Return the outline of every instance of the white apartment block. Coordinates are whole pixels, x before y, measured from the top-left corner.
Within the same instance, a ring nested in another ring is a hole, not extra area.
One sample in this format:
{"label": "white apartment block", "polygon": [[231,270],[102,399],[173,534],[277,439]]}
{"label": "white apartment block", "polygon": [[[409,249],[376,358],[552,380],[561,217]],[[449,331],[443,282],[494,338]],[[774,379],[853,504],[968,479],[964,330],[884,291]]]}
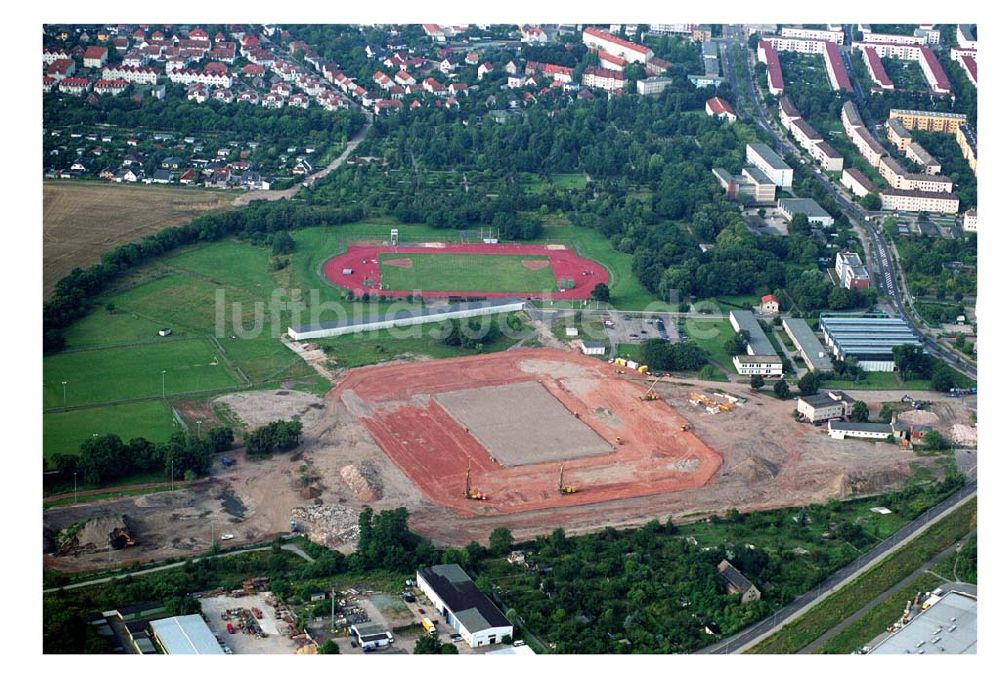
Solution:
{"label": "white apartment block", "polygon": [[825,30],[787,27],[782,27],[781,32],[781,37],[834,42],[839,45],[844,45],[844,34],[842,30]]}
{"label": "white apartment block", "polygon": [[976,210],[968,210],[963,216],[963,231],[968,232],[977,232],[977,214]]}
{"label": "white apartment block", "polygon": [[856,168],[849,168],[844,170],[841,176],[841,183],[857,196],[862,197],[877,191],[876,187],[861,171]]}
{"label": "white apartment block", "polygon": [[129,83],[138,84],[147,84],[156,85],[158,74],[155,69],[148,67],[134,67],[119,65],[117,66],[110,66],[103,69],[103,78],[107,80],[123,80]]}
{"label": "white apartment block", "polygon": [[959,213],[959,199],[950,193],[934,192],[906,191],[893,188],[881,192],[882,209],[912,212],[945,213]]}
{"label": "white apartment block", "polygon": [[773,182],[781,188],[791,188],[793,178],[793,169],[786,164],[770,147],[764,144],[746,144],[746,156],[747,162],[758,168]]}
{"label": "white apartment block", "polygon": [[780,357],[773,355],[736,355],[732,359],[735,368],[740,375],[759,375],[765,377],[771,377],[780,378],[783,373],[783,364]]}
{"label": "white apartment block", "polygon": [[890,34],[868,32],[863,35],[863,42],[877,42],[904,45],[918,45],[922,46],[928,44],[928,39],[926,35],[921,36]]}

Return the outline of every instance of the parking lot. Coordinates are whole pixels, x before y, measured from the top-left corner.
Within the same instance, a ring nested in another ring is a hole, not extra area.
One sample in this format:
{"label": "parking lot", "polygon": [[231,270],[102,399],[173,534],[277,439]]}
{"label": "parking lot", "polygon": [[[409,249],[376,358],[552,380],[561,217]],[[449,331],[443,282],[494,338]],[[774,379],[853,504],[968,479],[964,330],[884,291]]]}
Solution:
{"label": "parking lot", "polygon": [[766,234],[778,236],[788,236],[788,224],[784,217],[779,214],[776,208],[764,208],[764,217],[760,217],[758,209],[746,210],[743,213],[744,222],[750,231],[755,235]]}
{"label": "parking lot", "polygon": [[[227,594],[201,598],[202,612],[212,632],[235,654],[288,654],[295,653],[298,647],[292,639],[288,624],[276,618],[269,593],[235,597]],[[261,637],[236,630],[235,634],[230,634],[227,629],[227,623],[236,623],[232,620],[224,620],[222,615],[230,609],[259,609],[262,617],[256,620],[265,636]]]}
{"label": "parking lot", "polygon": [[679,339],[679,333],[675,322],[672,317],[666,315],[642,314],[632,314],[614,311],[610,311],[605,314],[604,319],[613,323],[612,327],[605,326],[609,340],[613,345],[624,344],[638,344],[645,340],[653,338],[663,338],[676,343]]}

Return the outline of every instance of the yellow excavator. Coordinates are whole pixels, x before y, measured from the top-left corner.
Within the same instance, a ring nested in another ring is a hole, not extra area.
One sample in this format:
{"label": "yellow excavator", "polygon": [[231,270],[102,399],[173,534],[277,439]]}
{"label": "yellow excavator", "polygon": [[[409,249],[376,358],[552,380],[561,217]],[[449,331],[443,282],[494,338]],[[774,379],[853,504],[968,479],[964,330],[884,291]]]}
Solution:
{"label": "yellow excavator", "polygon": [[472,488],[471,481],[471,458],[468,463],[464,495],[464,498],[472,500],[478,500],[483,501],[487,500],[487,496],[478,489]]}
{"label": "yellow excavator", "polygon": [[663,375],[652,382],[648,390],[642,395],[638,398],[642,401],[652,401],[659,400],[660,398],[659,394],[654,391],[655,386],[663,377]]}
{"label": "yellow excavator", "polygon": [[564,485],[564,465],[561,465],[559,475],[559,485],[558,483],[559,492],[564,495],[577,493],[578,489],[574,486],[570,485]]}

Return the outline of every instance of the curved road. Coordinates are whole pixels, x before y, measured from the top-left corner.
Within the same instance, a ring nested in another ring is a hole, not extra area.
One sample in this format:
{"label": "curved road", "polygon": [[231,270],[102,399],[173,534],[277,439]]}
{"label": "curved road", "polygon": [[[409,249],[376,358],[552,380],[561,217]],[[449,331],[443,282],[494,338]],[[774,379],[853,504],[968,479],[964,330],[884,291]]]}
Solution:
{"label": "curved road", "polygon": [[342,153],[327,166],[319,171],[307,177],[301,182],[287,189],[275,191],[252,191],[238,197],[234,201],[234,206],[244,206],[255,200],[274,201],[293,197],[304,187],[311,186],[315,181],[323,178],[328,174],[341,166],[365,138],[372,125],[372,120],[370,114],[365,124],[355,137],[347,142],[346,146]]}
{"label": "curved road", "polygon": [[884,556],[902,545],[918,532],[956,507],[963,501],[976,493],[977,481],[970,481],[951,497],[930,509],[845,567],[835,572],[817,587],[802,595],[770,617],[763,620],[734,636],[699,652],[715,654],[738,653],[748,648],[790,621],[808,607],[819,602],[849,580],[861,574]]}

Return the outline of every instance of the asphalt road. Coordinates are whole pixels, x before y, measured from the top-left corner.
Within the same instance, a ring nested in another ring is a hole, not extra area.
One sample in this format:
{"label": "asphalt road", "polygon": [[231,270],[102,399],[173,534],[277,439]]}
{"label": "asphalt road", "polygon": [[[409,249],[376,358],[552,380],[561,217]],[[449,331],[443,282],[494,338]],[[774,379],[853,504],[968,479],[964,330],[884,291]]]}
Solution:
{"label": "asphalt road", "polygon": [[955,494],[936,506],[930,509],[845,567],[834,573],[820,585],[799,597],[770,617],[763,620],[732,637],[699,652],[715,654],[739,653],[779,627],[807,606],[826,597],[838,586],[870,565],[877,558],[897,548],[907,539],[930,522],[935,520],[954,507],[964,499],[976,493],[977,483],[972,480]]}

